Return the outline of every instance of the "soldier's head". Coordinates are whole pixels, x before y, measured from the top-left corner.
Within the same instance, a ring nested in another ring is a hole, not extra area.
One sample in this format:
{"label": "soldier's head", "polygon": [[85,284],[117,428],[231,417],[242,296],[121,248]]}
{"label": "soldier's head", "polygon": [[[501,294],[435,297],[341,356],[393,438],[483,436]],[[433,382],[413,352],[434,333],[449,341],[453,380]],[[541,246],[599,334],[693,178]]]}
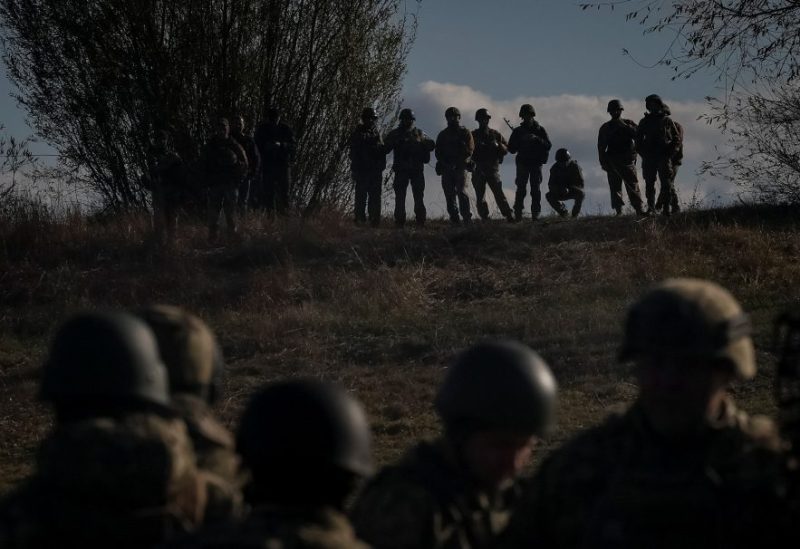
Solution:
{"label": "soldier's head", "polygon": [[213,121],[212,126],[212,132],[215,137],[228,137],[230,133],[230,125],[228,119],[224,117],[218,117]]}
{"label": "soldier's head", "polygon": [[361,405],[342,388],[325,382],[306,380],[292,380],[267,386],[253,397],[243,415],[237,436],[237,448],[245,466],[253,476],[247,495],[252,503],[264,503],[298,505],[328,504],[341,508],[361,478],[371,473],[370,432],[366,417]]}
{"label": "soldier's head", "polygon": [[559,148],[555,154],[555,158],[556,162],[560,163],[565,164],[570,161],[571,155],[569,151],[565,148]]}
{"label": "soldier's head", "polygon": [[400,126],[404,128],[413,128],[414,124],[416,118],[414,113],[411,109],[405,108],[400,111],[399,116]]}
{"label": "soldier's head", "polygon": [[659,113],[663,111],[664,104],[661,98],[657,94],[653,94],[645,97],[645,106],[647,110],[651,113]]}
{"label": "soldier's head", "polygon": [[96,417],[116,417],[144,411],[170,415],[169,402],[168,375],[159,355],[155,336],[144,322],[130,314],[119,312],[94,312],[79,314],[67,320],[58,330],[51,343],[48,356],[43,365],[40,393],[41,400],[53,404],[58,421],[64,422]]}
{"label": "soldier's head", "polygon": [[639,402],[649,422],[655,430],[665,436],[679,438],[693,435],[718,416],[724,405],[729,385],[735,379],[751,379],[756,373],[756,363],[749,319],[733,296],[717,284],[697,279],[680,278],[667,280],[647,293],[630,308],[626,319],[624,340],[620,352],[620,360],[634,360],[640,387]]}
{"label": "soldier's head", "polygon": [[445,112],[445,116],[448,126],[457,126],[460,124],[461,114],[459,109],[451,106],[447,108]]}
{"label": "soldier's head", "polygon": [[536,115],[535,110],[533,106],[529,104],[524,104],[520,107],[519,116],[526,123],[531,121]]}
{"label": "soldier's head", "polygon": [[368,127],[374,127],[377,121],[378,117],[375,109],[371,107],[368,107],[363,109],[361,116],[361,120],[364,125]]}
{"label": "soldier's head", "polygon": [[240,115],[235,115],[230,118],[230,130],[231,134],[238,135],[242,135],[245,127],[244,117]]}
{"label": "soldier's head", "polygon": [[481,108],[476,111],[475,115],[475,119],[479,124],[479,128],[485,129],[489,124],[491,116],[486,108]]}
{"label": "soldier's head", "polygon": [[517,342],[501,341],[476,344],[458,355],[440,387],[434,405],[443,423],[446,435],[466,469],[480,485],[489,489],[495,489],[517,476],[529,460],[538,438],[546,434],[553,421],[556,397],[556,383],[546,363],[530,348]]}
{"label": "soldier's head", "polygon": [[607,111],[611,116],[615,120],[620,118],[624,109],[623,110],[623,105],[621,101],[617,99],[614,99],[608,102]]}
{"label": "soldier's head", "polygon": [[218,396],[221,376],[224,366],[221,349],[209,327],[199,318],[177,307],[162,305],[155,305],[140,311],[139,315],[148,325],[156,337],[161,358],[167,369],[171,394],[192,394],[212,404]]}

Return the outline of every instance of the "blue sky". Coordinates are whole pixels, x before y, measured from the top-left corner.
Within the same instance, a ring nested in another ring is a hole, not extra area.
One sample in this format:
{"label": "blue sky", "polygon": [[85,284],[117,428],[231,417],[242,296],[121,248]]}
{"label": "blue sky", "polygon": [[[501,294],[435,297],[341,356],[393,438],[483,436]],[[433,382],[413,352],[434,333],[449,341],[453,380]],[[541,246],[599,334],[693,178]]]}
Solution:
{"label": "blue sky", "polygon": [[[492,125],[508,135],[502,116],[517,122],[516,112],[521,102],[532,102],[537,109],[539,121],[548,129],[556,147],[567,146],[582,165],[587,178],[587,210],[609,211],[607,184],[597,164],[594,148],[597,129],[607,117],[604,106],[609,98],[621,98],[626,104],[625,116],[637,121],[643,114],[643,97],[657,92],[671,105],[675,118],[686,126],[687,152],[678,185],[686,202],[696,193],[710,201],[729,201],[737,191],[731,184],[694,175],[701,160],[714,154],[714,147],[722,145],[723,137],[715,130],[696,120],[705,109],[704,97],[717,94],[715,75],[706,73],[672,81],[673,71],[667,67],[644,68],[657,62],[664,54],[675,36],[667,33],[644,35],[642,26],[625,20],[625,10],[581,10],[575,0],[424,0],[421,7],[417,39],[408,61],[408,70],[404,85],[405,104],[417,111],[418,125],[433,136],[444,126],[443,110],[451,104],[462,108],[464,125],[472,128],[474,109],[485,106],[496,113]],[[29,135],[23,115],[9,96],[10,86],[4,74],[0,86],[0,120],[16,137]],[[437,179],[430,170],[427,176],[434,211],[445,211]],[[506,160],[502,171],[507,192],[513,187],[513,161]],[[47,151],[42,143],[35,150]],[[623,49],[630,51],[631,56],[623,55]]]}

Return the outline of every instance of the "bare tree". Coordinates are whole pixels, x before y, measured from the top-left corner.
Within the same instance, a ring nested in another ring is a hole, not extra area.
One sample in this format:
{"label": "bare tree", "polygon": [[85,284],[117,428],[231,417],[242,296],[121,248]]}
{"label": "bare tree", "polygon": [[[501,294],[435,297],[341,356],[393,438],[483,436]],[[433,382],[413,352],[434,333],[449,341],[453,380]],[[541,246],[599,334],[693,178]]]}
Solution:
{"label": "bare tree", "polygon": [[189,161],[195,158],[208,131],[211,116],[238,113],[253,121],[261,117],[267,103],[279,106],[299,137],[292,199],[298,207],[340,201],[350,192],[344,159],[346,137],[362,106],[376,104],[386,118],[396,109],[408,52],[415,34],[417,1],[408,12],[406,0],[127,0],[0,0],[1,38],[10,75],[19,90],[18,98],[40,136],[57,148],[66,167],[82,174],[107,205],[120,209],[143,205],[145,196],[139,184],[149,134],[154,127],[171,128],[178,151]]}
{"label": "bare tree", "polygon": [[20,140],[8,135],[5,131],[5,127],[0,122],[0,204],[4,203],[15,190],[19,181],[20,177],[25,177],[38,167],[37,159],[31,152],[29,147],[33,140],[31,137]]}

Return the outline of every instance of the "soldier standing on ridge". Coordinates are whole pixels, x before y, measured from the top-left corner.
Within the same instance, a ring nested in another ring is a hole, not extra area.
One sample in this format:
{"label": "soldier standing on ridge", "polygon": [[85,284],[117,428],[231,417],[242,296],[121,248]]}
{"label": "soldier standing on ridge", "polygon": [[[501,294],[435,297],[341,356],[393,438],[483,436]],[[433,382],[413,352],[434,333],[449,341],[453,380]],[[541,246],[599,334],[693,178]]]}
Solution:
{"label": "soldier standing on ridge", "polygon": [[516,165],[517,173],[515,181],[516,187],[516,193],[514,207],[515,220],[521,221],[528,182],[530,181],[531,189],[531,204],[532,220],[536,219],[541,211],[541,201],[542,165],[547,162],[549,153],[552,146],[546,131],[534,118],[536,113],[532,105],[524,104],[520,108],[519,115],[523,122],[513,130],[508,143],[508,151],[516,156]]}
{"label": "soldier standing on ridge", "polygon": [[254,139],[260,153],[262,170],[262,201],[259,205],[270,214],[287,215],[289,207],[289,198],[291,182],[291,165],[294,161],[295,149],[295,138],[292,129],[286,124],[281,121],[280,111],[274,107],[269,107],[266,112],[266,120],[256,128]]}
{"label": "soldier standing on ridge", "polygon": [[571,214],[573,218],[579,215],[585,194],[583,190],[584,186],[584,180],[581,168],[571,156],[567,149],[561,148],[556,151],[555,162],[550,171],[550,176],[548,184],[549,192],[544,196],[553,209],[562,217],[567,217],[568,212],[562,200],[574,200]]}
{"label": "soldier standing on ridge", "polygon": [[471,223],[470,199],[466,193],[466,175],[468,167],[472,162],[471,158],[474,148],[472,133],[460,124],[461,113],[456,107],[448,107],[445,112],[447,127],[438,134],[435,152],[437,160],[436,167],[437,174],[441,176],[442,186],[451,223],[459,224],[459,213],[465,224]]}
{"label": "soldier standing on ridge", "polygon": [[251,193],[255,194],[259,186],[257,180],[261,171],[261,163],[260,154],[255,144],[254,138],[244,133],[245,126],[244,119],[241,115],[237,115],[232,118],[231,125],[231,136],[242,148],[245,152],[247,157],[248,167],[246,175],[242,177],[238,193],[238,205],[240,216],[245,213],[252,201]]}
{"label": "soldier standing on ridge", "polygon": [[414,200],[414,209],[417,226],[424,225],[426,218],[426,209],[424,203],[425,180],[424,175],[424,165],[430,161],[430,153],[435,149],[435,142],[422,131],[414,126],[415,116],[412,109],[401,109],[399,116],[399,126],[388,133],[385,140],[386,154],[394,151],[393,169],[395,176],[394,180],[395,200],[395,222],[398,227],[402,227],[406,220],[405,203],[407,189],[410,183]]}
{"label": "soldier standing on ridge", "polygon": [[611,116],[611,120],[601,126],[598,135],[598,152],[600,164],[603,170],[607,172],[608,181],[611,194],[611,205],[617,215],[621,215],[624,204],[622,189],[623,182],[631,205],[638,214],[643,214],[642,202],[636,170],[636,146],[637,126],[633,121],[622,118],[623,106],[620,100],[615,99],[608,102],[607,111]]}
{"label": "soldier standing on ridge", "polygon": [[502,188],[502,184],[499,173],[499,165],[503,160],[508,150],[505,138],[496,130],[489,128],[490,115],[487,109],[481,108],[476,111],[475,118],[480,127],[472,131],[475,146],[473,157],[475,164],[472,177],[472,181],[476,194],[476,207],[480,216],[484,220],[489,219],[489,209],[485,197],[487,184],[491,190],[501,214],[510,222],[514,221],[513,214]]}
{"label": "soldier standing on ridge", "polygon": [[[672,188],[675,193],[673,198],[677,204],[677,193],[675,181],[677,177],[678,169],[682,163],[683,155],[683,141],[684,131],[682,125],[676,121],[672,120],[678,135],[680,144],[677,148],[672,160]],[[656,211],[662,210],[665,200],[663,185],[659,191],[655,206]],[[663,104],[663,112],[667,117],[671,117],[671,111],[667,104]]]}
{"label": "soldier standing on ridge", "polygon": [[418,444],[397,464],[387,467],[371,480],[355,504],[352,515],[357,534],[377,549],[445,548],[477,549],[488,547],[505,527],[518,500],[519,487],[516,481],[531,456],[537,441],[551,425],[556,396],[556,384],[548,367],[540,357],[526,346],[515,342],[490,342],[475,345],[460,354],[448,371],[435,399],[435,407],[444,425],[444,436],[435,442]]}
{"label": "soldier standing on ridge", "polygon": [[513,518],[502,547],[528,547],[569,548],[580,547],[651,548],[699,547],[772,547],[786,535],[780,529],[788,511],[781,492],[784,481],[784,463],[775,427],[766,417],[751,417],[736,407],[729,392],[734,379],[751,379],[757,370],[749,320],[731,294],[714,283],[696,279],[670,279],[651,290],[629,309],[619,359],[634,362],[640,392],[634,404],[623,414],[610,417],[603,424],[583,432],[550,455],[541,466]]}
{"label": "soldier standing on ridge", "polygon": [[172,148],[169,141],[169,133],[164,130],[157,130],[153,135],[153,139],[147,154],[148,174],[143,180],[147,189],[151,190],[155,233],[159,244],[174,244],[177,228],[178,213],[184,197],[185,183],[184,165],[182,159]]}
{"label": "soldier standing on ridge", "polygon": [[380,224],[381,210],[381,198],[383,172],[386,166],[386,153],[382,138],[376,125],[377,117],[374,108],[364,108],[361,117],[361,123],[350,136],[350,152],[351,170],[355,184],[355,223],[360,224],[366,223],[368,210],[370,226],[376,227]]}
{"label": "soldier standing on ridge", "polygon": [[218,118],[213,125],[213,135],[204,147],[201,158],[201,162],[208,188],[209,230],[209,242],[216,242],[218,234],[220,210],[224,211],[227,228],[227,234],[230,239],[237,235],[237,217],[236,213],[238,188],[242,177],[246,174],[248,165],[246,153],[242,148],[229,134],[229,126],[227,118]]}
{"label": "soldier standing on ridge", "polygon": [[647,112],[639,123],[636,139],[638,151],[642,158],[642,171],[645,182],[649,213],[655,213],[656,179],[660,179],[661,186],[660,193],[664,198],[663,205],[663,214],[668,216],[680,211],[677,194],[674,185],[676,167],[682,159],[683,145],[682,129],[670,117],[659,95],[650,95],[645,100]]}

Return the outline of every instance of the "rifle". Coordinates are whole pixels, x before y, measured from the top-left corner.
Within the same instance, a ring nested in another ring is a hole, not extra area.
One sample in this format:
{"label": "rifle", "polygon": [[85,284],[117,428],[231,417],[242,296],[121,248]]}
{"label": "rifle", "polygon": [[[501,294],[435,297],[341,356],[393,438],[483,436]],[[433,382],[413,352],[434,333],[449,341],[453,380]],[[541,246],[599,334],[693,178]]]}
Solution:
{"label": "rifle", "polygon": [[509,120],[509,119],[504,117],[503,119],[510,129],[513,131],[515,128]]}
{"label": "rifle", "polygon": [[779,423],[782,435],[791,445],[791,451],[794,456],[800,456],[800,313],[787,313],[777,316],[774,327],[774,338],[775,348],[780,356],[778,363],[775,381],[775,397],[777,402],[779,414]]}

